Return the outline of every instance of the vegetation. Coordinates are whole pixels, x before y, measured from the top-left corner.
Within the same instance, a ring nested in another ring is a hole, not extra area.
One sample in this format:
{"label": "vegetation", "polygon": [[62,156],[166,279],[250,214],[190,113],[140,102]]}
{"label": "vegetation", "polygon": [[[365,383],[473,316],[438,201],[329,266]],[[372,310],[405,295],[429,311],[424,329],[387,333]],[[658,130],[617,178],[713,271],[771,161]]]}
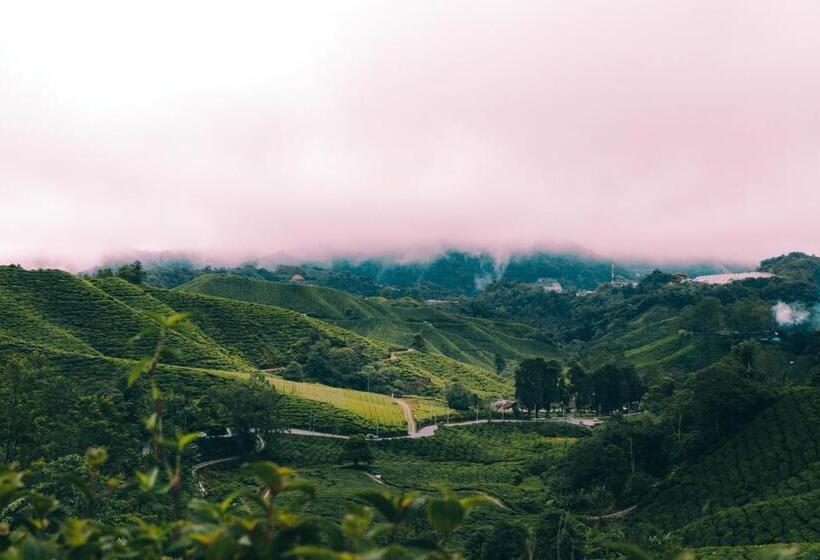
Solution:
{"label": "vegetation", "polygon": [[[522,262],[501,277],[488,258],[453,255],[430,265],[381,267],[336,263],[319,274],[316,267],[225,271],[167,274],[168,283],[187,278],[189,284],[173,290],[153,286],[151,273],[133,264],[82,279],[59,271],[0,267],[0,454],[11,467],[0,473],[0,552],[4,557],[415,558],[677,558],[817,557],[820,474],[820,333],[816,328],[819,258],[792,253],[761,264],[776,276],[721,285],[698,284],[671,272],[648,272],[636,284],[606,285],[592,293],[550,292],[537,282],[553,260]],[[359,295],[288,280],[294,276],[392,288],[389,297]],[[424,302],[399,296],[402,290],[449,294],[449,302]],[[405,404],[417,426],[439,424],[410,439]],[[489,421],[446,425],[464,418]],[[616,270],[621,280],[635,273]]]}

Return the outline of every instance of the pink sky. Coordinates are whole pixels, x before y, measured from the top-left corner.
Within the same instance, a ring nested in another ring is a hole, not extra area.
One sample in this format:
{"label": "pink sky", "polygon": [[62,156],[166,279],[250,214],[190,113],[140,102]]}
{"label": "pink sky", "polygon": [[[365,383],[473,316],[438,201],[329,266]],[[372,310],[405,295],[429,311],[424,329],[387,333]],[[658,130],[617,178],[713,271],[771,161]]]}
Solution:
{"label": "pink sky", "polygon": [[817,1],[546,1],[530,2],[428,1],[346,2],[139,2],[20,2],[0,10],[0,262],[85,268],[107,257],[141,251],[189,252],[221,262],[276,255],[322,257],[337,254],[397,253],[452,246],[503,253],[539,246],[579,245],[602,255],[667,259],[708,258],[751,261],[792,250],[820,252],[820,7]]}

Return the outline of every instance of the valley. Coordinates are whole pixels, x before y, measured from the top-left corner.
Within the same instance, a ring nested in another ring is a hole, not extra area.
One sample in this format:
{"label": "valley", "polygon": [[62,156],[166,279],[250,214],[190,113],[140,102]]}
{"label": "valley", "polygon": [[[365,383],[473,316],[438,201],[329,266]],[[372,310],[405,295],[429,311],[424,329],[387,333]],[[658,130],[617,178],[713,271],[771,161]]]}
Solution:
{"label": "valley", "polygon": [[[163,433],[200,433],[179,464],[179,495],[213,502],[254,493],[259,483],[245,465],[266,459],[296,469],[318,494],[310,503],[282,496],[282,506],[331,521],[360,506],[357,495],[434,496],[443,488],[463,496],[479,492],[493,502],[467,517],[447,546],[477,560],[527,555],[551,559],[556,546],[568,558],[619,557],[610,540],[629,541],[658,556],[685,547],[701,558],[746,558],[751,548],[798,544],[801,558],[810,558],[819,534],[820,336],[811,325],[779,325],[772,310],[779,301],[809,309],[817,301],[820,259],[797,254],[763,263],[768,275],[719,284],[683,282],[673,274],[653,272],[634,285],[601,287],[592,294],[550,293],[530,284],[497,282],[474,296],[455,295],[447,306],[406,297],[365,296],[316,285],[252,279],[231,274],[202,274],[169,290],[109,275],[78,276],[59,271],[0,267],[0,354],[5,363],[0,388],[12,404],[0,415],[6,429],[5,456],[31,469],[34,480],[58,493],[64,514],[79,515],[83,501],[71,488],[47,482],[54,474],[86,469],[79,454],[91,446],[107,449],[109,476],[150,464],[153,425],[138,420],[160,395]],[[134,512],[157,522],[173,514],[172,501],[153,504],[126,495],[103,502],[98,518],[122,523]],[[431,538],[427,530],[412,524],[402,530],[402,543]],[[155,368],[145,361],[160,340]],[[236,505],[251,507],[245,496]]]}

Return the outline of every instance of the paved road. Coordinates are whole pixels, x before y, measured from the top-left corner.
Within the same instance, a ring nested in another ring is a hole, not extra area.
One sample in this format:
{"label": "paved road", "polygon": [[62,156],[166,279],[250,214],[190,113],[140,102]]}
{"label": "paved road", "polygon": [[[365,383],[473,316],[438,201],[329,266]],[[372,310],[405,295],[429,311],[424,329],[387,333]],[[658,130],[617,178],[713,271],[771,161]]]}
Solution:
{"label": "paved road", "polygon": [[[531,420],[519,419],[496,419],[490,420],[484,419],[465,421],[453,422],[445,424],[433,424],[416,429],[415,421],[413,421],[413,432],[408,427],[408,435],[375,438],[376,441],[384,441],[400,439],[411,439],[433,437],[440,426],[461,426],[481,424],[514,423],[559,422],[566,422],[571,424],[589,427],[599,424],[601,422],[596,418],[584,418],[562,417],[560,418]],[[284,433],[295,435],[314,437],[320,437],[340,439],[349,439],[350,436],[313,431],[293,428],[293,429],[284,430]],[[400,402],[406,405],[405,401]]]}
{"label": "paved road", "polygon": [[[508,423],[557,422],[561,421],[584,426],[594,426],[601,422],[596,418],[583,418],[563,417],[561,418],[531,420],[519,419],[502,419],[489,420],[485,419],[455,422],[444,424],[442,426],[461,426],[492,423]],[[376,441],[384,441],[400,439],[408,439],[425,438],[434,436],[440,425],[434,424],[417,429],[409,405],[401,399],[393,399],[401,406],[408,424],[408,435],[376,438]],[[192,466],[191,470],[201,495],[205,496],[207,491],[202,481],[198,476],[198,471],[204,468],[218,464],[239,459],[238,455],[200,462]],[[339,439],[347,440],[351,437],[347,435],[334,434],[296,428],[283,430],[283,433],[300,436]],[[623,511],[599,517],[600,519],[613,518],[628,515],[635,507]],[[266,448],[266,441],[257,433],[257,443],[255,451],[259,452]],[[227,428],[228,436],[214,436],[217,437],[230,437],[231,431]],[[384,483],[378,479],[377,482]]]}

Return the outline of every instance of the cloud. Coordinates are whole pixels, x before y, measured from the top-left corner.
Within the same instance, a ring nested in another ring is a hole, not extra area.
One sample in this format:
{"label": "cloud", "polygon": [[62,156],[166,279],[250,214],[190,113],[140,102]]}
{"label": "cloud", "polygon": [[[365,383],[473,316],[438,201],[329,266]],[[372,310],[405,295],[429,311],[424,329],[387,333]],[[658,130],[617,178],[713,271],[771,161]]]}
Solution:
{"label": "cloud", "polygon": [[280,254],[320,258],[336,254],[411,253],[458,246],[504,254],[533,247],[576,244],[601,254],[665,259],[714,258],[751,261],[792,250],[820,252],[820,233],[813,227],[820,202],[820,109],[819,5],[812,2],[727,2],[705,7],[691,2],[435,2],[243,2],[229,9],[217,2],[144,3],[128,8],[106,2],[24,3],[0,14],[0,260],[83,268],[113,254],[140,251],[185,251],[223,262]]}

